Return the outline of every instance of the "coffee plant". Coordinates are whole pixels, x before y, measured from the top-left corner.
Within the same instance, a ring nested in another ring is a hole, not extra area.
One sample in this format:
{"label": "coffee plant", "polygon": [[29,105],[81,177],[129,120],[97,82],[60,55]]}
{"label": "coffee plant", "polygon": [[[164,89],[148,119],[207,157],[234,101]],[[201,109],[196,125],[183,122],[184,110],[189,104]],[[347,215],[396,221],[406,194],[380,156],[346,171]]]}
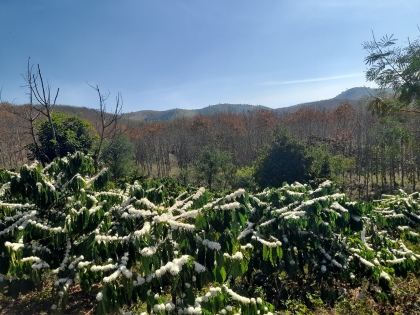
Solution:
{"label": "coffee plant", "polygon": [[40,289],[45,279],[53,279],[54,284],[52,313],[65,313],[70,290],[76,286],[96,296],[98,314],[108,314],[134,304],[143,306],[146,314],[271,314],[288,300],[300,297],[312,303],[311,293],[320,292],[322,300],[334,302],[348,286],[359,285],[363,279],[369,279],[377,288],[378,298],[392,299],[392,280],[395,275],[402,275],[419,270],[420,213],[418,193],[387,196],[372,203],[353,202],[335,190],[333,183],[327,181],[316,187],[296,183],[278,188],[267,189],[257,194],[249,194],[243,188],[219,198],[202,188],[173,189],[158,183],[128,183],[117,189],[109,181],[109,173],[106,169],[96,170],[92,158],[76,153],[55,161],[44,168],[38,163],[23,166],[19,172],[0,171],[0,289],[9,293],[27,288],[29,283]]}

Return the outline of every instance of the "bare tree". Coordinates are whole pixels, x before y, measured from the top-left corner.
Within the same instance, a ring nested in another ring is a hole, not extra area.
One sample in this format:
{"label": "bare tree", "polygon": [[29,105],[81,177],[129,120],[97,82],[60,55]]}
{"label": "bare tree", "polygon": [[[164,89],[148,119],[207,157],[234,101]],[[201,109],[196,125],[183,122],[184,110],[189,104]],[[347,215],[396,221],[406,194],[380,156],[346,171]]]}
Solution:
{"label": "bare tree", "polygon": [[[35,149],[34,159],[42,155],[46,157],[41,151],[37,141],[34,125],[34,123],[40,115],[45,116],[48,121],[51,130],[54,143],[55,156],[59,157],[59,150],[57,144],[57,139],[55,127],[53,123],[52,116],[56,103],[59,92],[59,87],[57,89],[53,100],[51,97],[51,88],[49,84],[45,84],[41,71],[40,65],[38,63],[36,71],[33,70],[33,65],[30,64],[30,58],[28,58],[27,71],[25,75],[22,75],[27,85],[28,90],[27,94],[29,98],[29,103],[23,113],[15,113],[30,123],[30,131]],[[38,103],[34,105],[34,99]],[[47,161],[51,160],[47,157]]]}
{"label": "bare tree", "polygon": [[[3,109],[19,117],[28,123],[28,133],[32,140],[32,144],[33,148],[34,156],[29,157],[34,159],[42,155],[50,163],[50,159],[42,152],[38,143],[34,124],[41,114],[47,117],[52,128],[55,137],[55,131],[52,123],[51,116],[58,94],[58,89],[53,104],[50,103],[50,86],[45,87],[41,73],[40,67],[38,64],[38,70],[37,74],[34,74],[33,67],[30,63],[30,58],[28,58],[27,69],[26,73],[22,76],[27,84],[28,90],[27,94],[29,98],[29,103],[18,110],[10,106],[2,105]],[[40,92],[37,82],[40,77],[42,92]],[[38,101],[41,106],[40,108],[34,105],[34,98]]]}
{"label": "bare tree", "polygon": [[98,114],[99,126],[97,126],[97,130],[99,137],[99,144],[94,153],[94,160],[96,165],[98,163],[101,151],[103,145],[104,139],[114,139],[117,134],[117,125],[122,116],[122,111],[123,101],[121,93],[117,93],[115,107],[110,113],[107,111],[106,102],[109,97],[110,93],[104,94],[101,92],[99,86],[97,85],[94,86],[88,83],[88,85],[96,91],[98,95],[99,101],[99,107]]}
{"label": "bare tree", "polygon": [[[56,102],[59,92],[59,88],[57,88],[53,102],[51,102],[51,89],[49,84],[44,85],[44,81],[41,72],[39,64],[37,66],[37,70],[38,78],[35,74],[30,73],[27,75],[32,74],[32,79],[29,84],[31,92],[41,107],[40,108],[34,107],[33,108],[40,113],[46,117],[49,123],[51,129],[54,142],[55,146],[55,151],[56,157],[60,157],[59,150],[57,144],[57,140],[56,131],[52,119],[52,115]],[[41,85],[39,88],[37,80],[39,78]]]}

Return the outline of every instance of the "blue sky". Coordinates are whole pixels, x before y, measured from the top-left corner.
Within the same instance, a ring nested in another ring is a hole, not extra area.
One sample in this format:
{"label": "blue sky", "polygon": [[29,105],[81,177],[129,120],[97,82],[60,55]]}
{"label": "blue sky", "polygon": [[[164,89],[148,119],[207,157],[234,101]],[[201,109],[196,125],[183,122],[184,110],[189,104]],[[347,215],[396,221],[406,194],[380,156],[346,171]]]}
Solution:
{"label": "blue sky", "polygon": [[21,74],[25,72],[28,56],[34,64],[40,64],[44,78],[48,80],[52,88],[60,88],[58,103],[96,108],[98,101],[94,90],[88,86],[87,82],[109,92],[108,106],[112,105],[117,92],[121,92],[124,100],[124,112],[148,109],[163,110],[174,108],[192,109],[220,103],[234,103],[263,105],[274,108],[289,106],[304,102],[331,98],[353,86],[375,86],[364,79],[365,64],[362,43],[371,39],[373,31],[377,37],[392,33],[403,46],[408,37],[415,38],[420,35],[419,26],[420,1],[413,0],[217,0],[0,0],[0,86],[3,100],[19,104],[27,102]]}

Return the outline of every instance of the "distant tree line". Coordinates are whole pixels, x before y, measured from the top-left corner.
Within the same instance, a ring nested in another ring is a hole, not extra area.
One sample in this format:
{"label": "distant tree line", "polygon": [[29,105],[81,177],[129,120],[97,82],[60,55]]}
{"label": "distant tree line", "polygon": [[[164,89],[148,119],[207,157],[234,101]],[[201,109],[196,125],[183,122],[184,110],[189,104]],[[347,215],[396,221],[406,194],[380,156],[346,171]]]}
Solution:
{"label": "distant tree line", "polygon": [[[333,110],[302,108],[295,112],[279,116],[268,111],[255,111],[251,113],[226,113],[165,122],[145,122],[120,121],[119,129],[126,139],[114,142],[118,148],[124,147],[125,151],[109,148],[112,137],[104,141],[104,158],[115,170],[116,178],[134,173],[157,178],[173,176],[185,184],[210,185],[216,188],[227,188],[243,184],[243,175],[248,176],[247,185],[256,185],[249,180],[255,180],[254,169],[268,149],[277,145],[279,137],[290,136],[300,143],[311,160],[306,179],[332,178],[349,193],[367,198],[394,191],[399,188],[417,190],[420,177],[420,147],[417,116],[410,113],[401,112],[388,116],[373,115],[366,100],[356,107],[346,103],[340,104]],[[34,151],[27,123],[19,117],[3,110],[0,116],[0,136],[2,140],[0,152],[0,167],[16,168],[25,163]],[[64,141],[60,140],[60,155],[77,148],[73,140],[85,141],[88,149],[93,154],[96,143],[94,139],[96,121],[81,121],[57,113],[54,117],[54,124],[60,125],[58,137],[70,137]],[[199,162],[210,148],[221,156],[226,169],[215,168],[215,178],[209,181],[203,166]],[[35,124],[38,131],[38,143],[53,157],[52,142],[44,137],[50,133],[46,120]],[[81,127],[80,132],[90,133],[93,138],[85,138],[78,136],[74,127],[66,135],[62,127],[67,124],[73,126],[77,122]],[[24,107],[12,107],[23,112],[28,109]]]}

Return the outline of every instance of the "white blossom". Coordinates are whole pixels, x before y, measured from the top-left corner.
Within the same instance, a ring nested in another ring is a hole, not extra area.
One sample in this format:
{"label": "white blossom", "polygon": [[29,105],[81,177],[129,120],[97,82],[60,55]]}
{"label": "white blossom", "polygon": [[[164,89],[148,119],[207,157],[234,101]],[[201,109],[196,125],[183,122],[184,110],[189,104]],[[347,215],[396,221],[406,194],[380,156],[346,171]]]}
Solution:
{"label": "white blossom", "polygon": [[31,261],[35,262],[36,263],[41,261],[42,260],[38,257],[32,256],[28,257],[26,257],[21,260],[22,262]]}
{"label": "white blossom", "polygon": [[78,263],[78,268],[80,269],[86,267],[92,263],[93,262],[86,261],[82,261]]}
{"label": "white blossom", "polygon": [[95,272],[98,271],[107,271],[118,268],[118,264],[109,264],[102,266],[98,265],[94,265],[91,267],[91,271]]}
{"label": "white blossom", "polygon": [[49,264],[43,261],[35,263],[31,266],[32,269],[39,270],[44,268],[48,268],[50,267]]}
{"label": "white blossom", "polygon": [[225,197],[225,198],[227,201],[234,200],[234,199],[239,197],[245,194],[245,189],[242,189],[242,188],[226,196]]}
{"label": "white blossom", "polygon": [[132,272],[124,266],[122,266],[121,265],[120,270],[126,278],[130,279],[131,277],[132,279]]}
{"label": "white blossom", "polygon": [[271,224],[276,222],[277,220],[277,218],[272,218],[274,219],[271,219],[260,224],[260,227],[263,227]]}
{"label": "white blossom", "polygon": [[241,246],[241,250],[242,249],[244,250],[249,248],[252,249],[253,248],[252,244],[248,243],[245,245]]}
{"label": "white blossom", "polygon": [[342,268],[342,264],[338,263],[335,259],[332,259],[331,262],[332,264],[341,269]]}
{"label": "white blossom", "polygon": [[195,225],[191,224],[183,223],[179,222],[169,219],[167,221],[170,226],[174,229],[183,229],[191,231],[194,231],[195,229]]}
{"label": "white blossom", "polygon": [[253,223],[247,222],[247,226],[240,234],[237,238],[239,240],[243,238],[248,235],[248,234],[253,233],[253,229],[252,229],[255,224],[256,223]]}
{"label": "white blossom", "polygon": [[157,313],[159,313],[161,311],[165,311],[165,304],[156,304],[153,306],[153,310]]}
{"label": "white blossom", "polygon": [[252,235],[252,239],[256,240],[266,246],[272,248],[277,247],[282,245],[282,243],[280,241],[270,242],[263,239],[259,237],[254,235],[253,237]]}
{"label": "white blossom", "polygon": [[205,192],[205,188],[204,187],[200,187],[196,193],[191,197],[192,200],[196,200],[201,197],[204,192]]}
{"label": "white blossom", "polygon": [[391,280],[390,276],[386,273],[387,272],[381,271],[380,277],[383,278],[389,282],[391,281]]}
{"label": "white blossom", "polygon": [[338,210],[344,213],[346,213],[349,211],[346,209],[337,202],[336,201],[332,203],[330,207],[333,209]]}
{"label": "white blossom", "polygon": [[165,305],[165,310],[168,312],[170,312],[174,310],[175,309],[175,305],[171,302],[167,303]]}
{"label": "white blossom", "polygon": [[151,247],[144,247],[140,252],[141,255],[147,257],[149,257],[155,254],[157,250],[158,249],[154,246],[149,246]]}
{"label": "white blossom", "polygon": [[246,297],[244,297],[238,294],[229,288],[225,285],[223,285],[223,286],[226,291],[231,297],[233,299],[241,303],[245,304],[249,304],[251,303],[251,299]]}
{"label": "white blossom", "polygon": [[20,249],[24,248],[24,246],[23,242],[19,241],[18,243],[12,243],[8,241],[7,241],[3,244],[6,245],[4,246],[9,248],[13,251],[16,251]]}
{"label": "white blossom", "polygon": [[392,264],[398,264],[403,262],[407,259],[403,257],[404,258],[400,258],[391,260],[386,260],[387,263]]}
{"label": "white blossom", "polygon": [[362,257],[357,254],[354,254],[354,256],[358,257],[361,262],[365,265],[372,268],[374,267],[374,264],[368,261]]}
{"label": "white blossom", "polygon": [[202,241],[202,244],[210,248],[211,249],[218,251],[222,248],[221,247],[220,243],[212,241],[206,239]]}
{"label": "white blossom", "polygon": [[206,270],[205,266],[202,265],[195,261],[194,264],[194,268],[197,273],[200,273],[205,271]]}
{"label": "white blossom", "polygon": [[234,210],[239,208],[240,207],[240,203],[238,202],[233,202],[231,203],[222,205],[218,208],[221,210],[227,211],[228,210]]}
{"label": "white blossom", "polygon": [[235,260],[242,260],[243,258],[243,254],[241,252],[237,252],[233,255],[232,256],[227,253],[223,253],[225,254],[223,256],[230,259]]}
{"label": "white blossom", "polygon": [[119,269],[117,270],[109,276],[103,278],[103,282],[107,283],[115,281],[121,273],[121,272]]}
{"label": "white blossom", "polygon": [[138,274],[136,281],[137,279],[137,284],[140,285],[144,284],[145,282],[145,278],[144,278],[139,275]]}
{"label": "white blossom", "polygon": [[169,272],[173,275],[177,275],[180,271],[180,267],[178,265],[174,265],[170,268]]}
{"label": "white blossom", "polygon": [[151,202],[146,198],[142,198],[140,201],[141,204],[145,205],[147,209],[149,209],[156,210],[157,208],[155,204]]}

